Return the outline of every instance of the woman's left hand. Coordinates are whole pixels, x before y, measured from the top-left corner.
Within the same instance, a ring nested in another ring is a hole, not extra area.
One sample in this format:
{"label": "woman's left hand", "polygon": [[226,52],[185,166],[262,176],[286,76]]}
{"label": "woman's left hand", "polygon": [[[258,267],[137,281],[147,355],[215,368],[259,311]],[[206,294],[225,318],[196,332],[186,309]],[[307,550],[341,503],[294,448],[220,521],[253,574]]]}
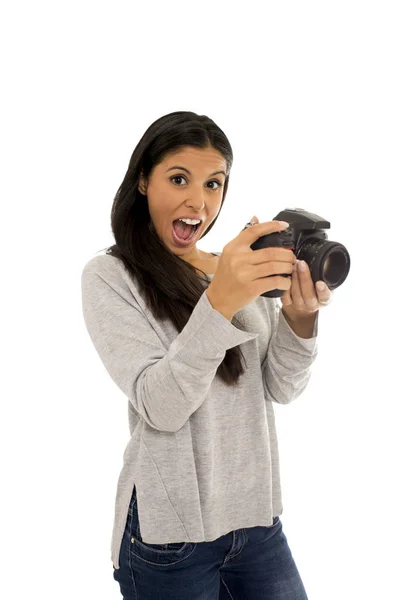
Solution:
{"label": "woman's left hand", "polygon": [[[315,313],[321,308],[329,304],[332,300],[333,293],[323,281],[318,282],[314,285],[307,262],[303,261],[306,269],[302,272],[299,268],[300,261],[296,261],[296,267],[291,276],[291,289],[285,290],[281,300],[285,313],[289,319],[293,321],[308,317]],[[316,286],[320,283],[324,285],[324,289],[319,291]]]}

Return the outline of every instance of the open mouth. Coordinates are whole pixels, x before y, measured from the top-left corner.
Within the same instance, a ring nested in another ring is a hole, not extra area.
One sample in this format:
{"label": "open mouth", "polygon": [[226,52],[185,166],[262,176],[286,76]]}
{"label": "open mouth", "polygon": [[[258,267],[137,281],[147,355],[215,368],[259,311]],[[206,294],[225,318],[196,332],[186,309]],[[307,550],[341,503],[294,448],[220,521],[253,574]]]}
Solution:
{"label": "open mouth", "polygon": [[190,225],[180,221],[178,219],[172,222],[172,236],[175,242],[179,245],[187,245],[191,243],[197,236],[200,226],[203,224],[201,223],[194,225]]}

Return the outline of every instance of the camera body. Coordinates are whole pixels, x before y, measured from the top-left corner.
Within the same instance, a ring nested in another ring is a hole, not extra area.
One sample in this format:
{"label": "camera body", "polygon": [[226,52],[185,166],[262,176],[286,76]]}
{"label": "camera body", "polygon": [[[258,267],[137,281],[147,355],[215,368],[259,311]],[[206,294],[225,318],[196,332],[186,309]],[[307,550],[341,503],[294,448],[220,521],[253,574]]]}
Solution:
{"label": "camera body", "polygon": [[[250,247],[253,251],[268,247],[280,247],[292,250],[298,260],[303,260],[308,264],[311,276],[314,283],[320,280],[324,281],[330,290],[334,290],[344,282],[350,270],[350,256],[345,246],[337,242],[328,239],[325,229],[330,229],[330,223],[322,217],[316,214],[308,212],[301,208],[287,208],[276,215],[273,220],[280,220],[288,222],[291,226],[280,232],[276,232],[259,237]],[[275,298],[283,296],[284,290],[275,289],[264,293],[260,296]],[[285,277],[290,277],[285,273],[281,273]],[[252,225],[248,223],[244,229]]]}

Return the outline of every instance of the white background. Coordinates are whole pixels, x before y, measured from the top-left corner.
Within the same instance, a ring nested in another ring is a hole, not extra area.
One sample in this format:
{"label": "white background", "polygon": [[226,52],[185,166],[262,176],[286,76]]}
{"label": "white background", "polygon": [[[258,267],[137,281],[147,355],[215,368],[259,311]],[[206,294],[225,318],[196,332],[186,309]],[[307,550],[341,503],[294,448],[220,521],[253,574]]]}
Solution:
{"label": "white background", "polygon": [[85,263],[113,241],[110,226],[110,207],[136,144],[153,121],[170,112],[186,110],[208,115],[224,130],[233,147],[234,161],[227,198],[216,225],[198,246],[206,252],[221,251],[253,215],[266,222],[286,207],[302,207],[331,221],[328,238],[345,244],[352,258],[350,275],[319,315],[319,352],[307,390],[289,406],[275,405],[282,468],[284,530],[310,600],[399,599],[398,567],[398,347],[398,179],[399,149],[398,28],[397,3],[384,1],[220,2],[79,2],[10,2],[1,9],[2,91],[1,98],[2,318],[1,512],[1,598],[35,597],[43,600],[120,599],[119,585],[113,579],[110,546],[116,486],[128,437],[127,401],[105,371],[85,329],[81,307],[80,275]]}

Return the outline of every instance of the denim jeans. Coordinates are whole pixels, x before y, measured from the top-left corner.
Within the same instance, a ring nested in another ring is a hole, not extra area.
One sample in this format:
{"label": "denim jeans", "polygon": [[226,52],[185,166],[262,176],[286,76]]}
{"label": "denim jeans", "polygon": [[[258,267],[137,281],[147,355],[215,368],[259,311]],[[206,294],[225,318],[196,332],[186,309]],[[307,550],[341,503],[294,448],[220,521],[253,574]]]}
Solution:
{"label": "denim jeans", "polygon": [[213,541],[196,543],[186,542],[155,545],[144,543],[141,538],[138,517],[136,490],[134,486],[120,552],[120,568],[113,571],[113,577],[118,582],[124,600],[308,600],[304,586],[282,529],[280,517],[275,517],[271,526],[260,526],[235,530]]}

